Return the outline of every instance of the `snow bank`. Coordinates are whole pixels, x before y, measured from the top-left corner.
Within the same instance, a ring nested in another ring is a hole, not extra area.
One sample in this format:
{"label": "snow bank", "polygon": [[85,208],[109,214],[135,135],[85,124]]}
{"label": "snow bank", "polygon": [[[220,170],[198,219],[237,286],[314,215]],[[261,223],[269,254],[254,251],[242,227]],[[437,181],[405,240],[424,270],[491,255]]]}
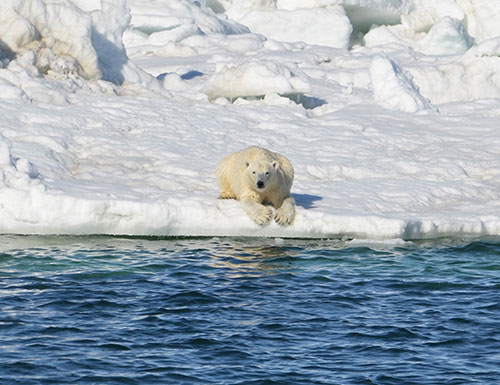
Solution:
{"label": "snow bank", "polygon": [[[0,193],[0,233],[110,234],[208,236],[345,237],[384,239],[392,238],[413,239],[452,236],[500,235],[500,173],[498,131],[499,101],[444,107],[441,113],[416,114],[379,108],[374,105],[349,105],[312,118],[303,107],[257,101],[239,105],[177,102],[162,98],[77,94],[75,103],[59,108],[11,103],[3,105],[1,159],[4,176]],[[214,169],[220,158],[229,152],[245,147],[249,143],[261,145],[286,154],[294,164],[296,177],[292,191],[297,204],[297,217],[293,226],[286,228],[273,224],[261,227],[251,222],[237,201],[218,200]]]}
{"label": "snow bank", "polygon": [[249,27],[252,32],[262,34],[272,39],[285,42],[304,42],[308,44],[322,45],[339,48],[348,48],[350,41],[350,36],[352,28],[348,18],[346,16],[343,8],[339,6],[334,6],[321,9],[314,8],[310,9],[282,10],[269,11],[253,10],[243,14],[243,16],[236,18],[239,22]]}
{"label": "snow bank", "polygon": [[191,37],[201,37],[214,34],[228,36],[226,35],[240,34],[249,32],[248,28],[224,17],[217,17],[210,9],[201,7],[199,3],[186,0],[179,0],[170,2],[160,1],[133,0],[128,2],[132,13],[130,27],[124,35],[124,40],[129,48],[129,53],[133,56],[145,55],[149,52],[165,56],[171,54],[180,54],[187,55],[197,54],[196,50],[186,48],[183,54],[183,49],[176,46],[179,42]]}
{"label": "snow bank", "polygon": [[225,18],[218,17],[208,9],[201,6],[199,2],[193,2],[186,0],[178,0],[174,2],[167,2],[160,0],[134,0],[128,3],[132,13],[131,28],[139,31],[147,35],[152,33],[176,29],[188,25],[195,25],[203,34],[236,34],[248,32],[248,29],[241,25]]}
{"label": "snow bank", "polygon": [[211,99],[222,97],[232,98],[254,96],[262,96],[275,93],[278,94],[294,94],[306,92],[310,90],[309,85],[303,80],[294,75],[289,69],[282,65],[271,61],[265,62],[253,62],[236,65],[231,65],[221,64],[214,74],[208,81],[203,90]]}
{"label": "snow bank", "polygon": [[[264,28],[268,21],[262,20],[259,24],[258,17],[249,17],[253,13],[257,15],[265,15],[268,20],[273,17],[265,14],[279,13],[283,11],[314,10],[342,7],[345,12],[354,31],[365,34],[372,29],[388,30],[401,41],[413,44],[424,37],[431,28],[442,19],[447,17],[461,21],[470,36],[478,43],[500,35],[500,26],[497,20],[500,13],[500,3],[487,0],[443,0],[439,1],[429,0],[311,0],[306,2],[298,0],[204,0],[206,6],[220,13],[224,12],[236,20],[243,20],[248,16],[255,28]],[[286,26],[282,25],[281,31],[285,34]],[[290,29],[295,35],[295,28]],[[325,31],[332,31],[331,27]],[[274,19],[279,20],[279,16]]]}

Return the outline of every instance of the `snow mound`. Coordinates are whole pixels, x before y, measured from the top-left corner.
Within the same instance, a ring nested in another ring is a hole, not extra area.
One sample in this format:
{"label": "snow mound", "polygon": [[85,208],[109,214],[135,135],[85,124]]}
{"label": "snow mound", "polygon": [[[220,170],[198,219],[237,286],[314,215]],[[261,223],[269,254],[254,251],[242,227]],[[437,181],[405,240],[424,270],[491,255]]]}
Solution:
{"label": "snow mound", "polygon": [[26,102],[30,102],[30,99],[26,93],[21,88],[21,83],[19,79],[15,74],[10,71],[6,69],[0,69],[0,98],[6,100],[14,100]]}
{"label": "snow mound", "polygon": [[31,43],[40,42],[59,55],[64,55],[74,57],[81,68],[80,74],[91,79],[101,78],[101,72],[98,65],[98,57],[91,40],[92,26],[92,19],[90,15],[82,11],[70,1],[52,2],[47,2],[40,0],[5,0],[0,6],[0,39],[11,52],[16,53],[29,48]]}
{"label": "snow mound", "polygon": [[118,84],[129,83],[138,83],[152,88],[157,87],[153,78],[129,62],[121,39],[123,32],[127,27],[130,18],[125,0],[103,0],[100,9],[90,12],[85,12],[74,3],[68,0],[55,1],[43,0],[5,0],[0,5],[0,50],[5,52],[8,58],[15,60],[17,56],[25,58],[24,64],[26,64],[26,55],[31,55],[28,71],[36,67],[40,75],[70,73],[89,80],[103,79]]}
{"label": "snow mound", "polygon": [[270,94],[292,94],[303,93],[309,91],[309,85],[303,80],[292,73],[287,67],[275,62],[270,61],[260,62],[252,62],[236,65],[230,64],[218,63],[216,71],[213,76],[209,79],[203,90],[212,100],[218,97],[232,98],[254,96],[262,96]]}
{"label": "snow mound", "polygon": [[460,20],[448,17],[444,17],[434,24],[423,41],[422,44],[423,47],[422,52],[431,55],[457,55],[466,52],[472,45],[472,40],[463,26]]}
{"label": "snow mound", "polygon": [[25,159],[21,158],[14,159],[11,154],[11,145],[9,141],[0,134],[0,191],[5,191],[6,188],[22,190],[33,189],[33,187],[44,189],[40,182],[38,172],[32,163]]}
{"label": "snow mound", "polygon": [[435,22],[446,16],[457,19],[463,22],[466,27],[469,34],[479,43],[489,39],[500,35],[500,24],[498,21],[500,14],[500,2],[487,0],[448,0],[444,1],[422,0],[413,0],[413,4],[406,20],[407,23],[416,23],[415,28],[418,24],[421,29],[429,26],[429,22]]}
{"label": "snow mound", "polygon": [[410,77],[393,61],[385,57],[377,56],[373,60],[369,70],[375,100],[381,105],[387,108],[408,112],[416,112],[420,110],[427,110],[432,109],[430,102],[422,96]]}

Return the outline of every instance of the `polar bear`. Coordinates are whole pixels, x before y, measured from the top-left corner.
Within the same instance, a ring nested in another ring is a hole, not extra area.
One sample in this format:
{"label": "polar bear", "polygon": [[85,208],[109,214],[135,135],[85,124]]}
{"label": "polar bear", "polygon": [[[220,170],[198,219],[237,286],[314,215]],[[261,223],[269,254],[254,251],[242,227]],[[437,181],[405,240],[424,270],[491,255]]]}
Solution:
{"label": "polar bear", "polygon": [[244,210],[253,221],[260,225],[269,223],[273,217],[273,211],[269,204],[275,207],[274,218],[275,222],[281,225],[291,225],[295,216],[295,202],[290,192],[294,176],[294,170],[289,160],[284,156],[257,146],[253,146],[225,156],[219,163],[216,169],[217,182],[220,190],[219,199],[235,199],[240,201]]}

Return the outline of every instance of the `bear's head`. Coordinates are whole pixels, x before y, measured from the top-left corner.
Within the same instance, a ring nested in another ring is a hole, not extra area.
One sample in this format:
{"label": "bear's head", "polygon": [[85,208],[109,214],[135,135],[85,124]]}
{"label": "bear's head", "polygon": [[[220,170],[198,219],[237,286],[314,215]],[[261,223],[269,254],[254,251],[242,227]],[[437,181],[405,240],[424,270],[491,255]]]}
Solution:
{"label": "bear's head", "polygon": [[277,174],[277,170],[279,167],[279,163],[276,161],[271,162],[263,160],[259,160],[251,163],[246,162],[246,176],[247,180],[252,188],[253,189],[259,192],[264,192],[271,186],[275,185],[275,181]]}

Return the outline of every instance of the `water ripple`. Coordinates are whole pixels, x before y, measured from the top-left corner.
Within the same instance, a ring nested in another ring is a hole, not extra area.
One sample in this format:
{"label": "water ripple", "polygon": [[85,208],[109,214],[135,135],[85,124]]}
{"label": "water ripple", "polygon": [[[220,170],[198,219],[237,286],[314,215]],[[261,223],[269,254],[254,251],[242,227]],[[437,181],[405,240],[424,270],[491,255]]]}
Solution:
{"label": "water ripple", "polygon": [[10,237],[5,244],[17,245],[0,253],[0,383],[13,384],[292,384],[497,384],[500,377],[500,300],[500,244],[477,242],[463,244],[409,244],[405,247],[371,248],[337,241],[218,239],[162,240],[106,238],[43,238],[26,240],[30,247],[22,248],[23,238]]}

